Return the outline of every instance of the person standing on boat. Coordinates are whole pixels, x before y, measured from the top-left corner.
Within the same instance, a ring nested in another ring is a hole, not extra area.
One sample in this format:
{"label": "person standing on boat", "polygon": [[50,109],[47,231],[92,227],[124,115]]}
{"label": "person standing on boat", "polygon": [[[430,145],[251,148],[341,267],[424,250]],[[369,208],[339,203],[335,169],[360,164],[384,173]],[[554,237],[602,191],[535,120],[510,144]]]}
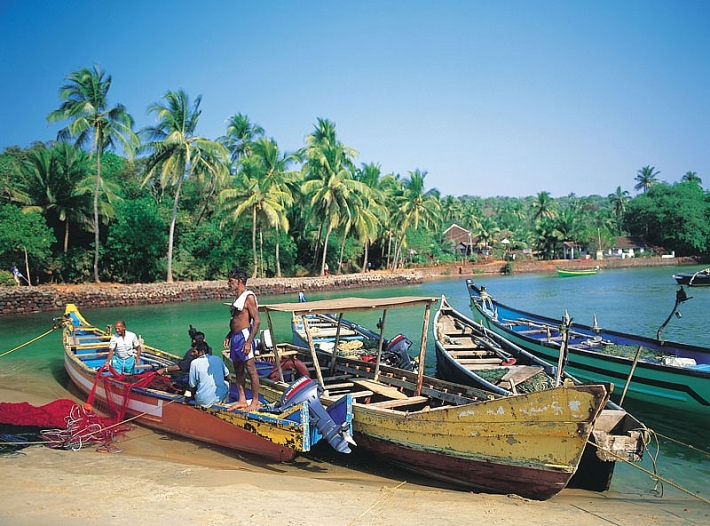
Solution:
{"label": "person standing on boat", "polygon": [[111,366],[117,373],[128,375],[134,374],[136,365],[140,363],[140,356],[142,352],[142,346],[136,334],[127,330],[123,320],[118,320],[115,324],[116,334],[112,335],[109,344],[109,351],[106,364]]}
{"label": "person standing on boat", "polygon": [[190,364],[189,375],[189,385],[194,391],[195,402],[202,407],[210,407],[215,404],[226,401],[229,391],[228,385],[229,371],[220,358],[211,354],[207,354],[207,344],[203,341],[198,341],[192,350],[194,358]]}
{"label": "person standing on boat", "polygon": [[[230,358],[233,362],[239,396],[239,400],[229,408],[244,408],[248,411],[253,411],[259,408],[259,380],[255,362],[255,338],[261,324],[256,295],[246,288],[247,279],[245,271],[235,268],[229,272],[228,285],[230,290],[236,293],[237,297],[232,305],[231,310],[230,332],[225,337],[224,346],[230,350]],[[245,389],[246,371],[250,374],[252,397],[251,403],[247,404]]]}

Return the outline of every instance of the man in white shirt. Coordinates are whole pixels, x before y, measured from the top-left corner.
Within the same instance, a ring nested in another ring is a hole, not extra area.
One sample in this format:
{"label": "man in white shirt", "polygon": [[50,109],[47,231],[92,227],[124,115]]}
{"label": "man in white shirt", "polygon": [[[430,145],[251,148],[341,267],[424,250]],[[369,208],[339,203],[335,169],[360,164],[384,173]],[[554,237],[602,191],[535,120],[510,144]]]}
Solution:
{"label": "man in white shirt", "polygon": [[221,358],[211,354],[206,354],[207,346],[204,341],[197,341],[192,349],[195,356],[190,365],[189,378],[189,385],[194,391],[194,398],[196,403],[204,407],[209,407],[217,403],[226,401],[229,393],[228,381],[229,377],[229,371],[223,362]]}
{"label": "man in white shirt", "polygon": [[111,366],[117,373],[124,375],[129,375],[134,374],[136,365],[140,363],[140,357],[142,350],[140,342],[135,333],[126,330],[125,322],[119,319],[115,324],[116,334],[112,335],[109,344],[109,353],[107,359],[106,364]]}

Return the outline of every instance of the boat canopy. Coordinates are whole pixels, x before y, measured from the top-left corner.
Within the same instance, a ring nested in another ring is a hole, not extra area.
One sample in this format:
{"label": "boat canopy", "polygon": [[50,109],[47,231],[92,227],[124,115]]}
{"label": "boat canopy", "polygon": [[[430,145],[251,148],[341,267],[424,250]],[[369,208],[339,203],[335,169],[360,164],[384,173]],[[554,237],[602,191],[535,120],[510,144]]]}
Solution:
{"label": "boat canopy", "polygon": [[296,302],[273,304],[267,305],[263,304],[259,305],[259,310],[263,312],[286,312],[298,315],[309,314],[320,314],[383,310],[394,308],[402,308],[424,306],[429,306],[438,301],[439,298],[415,296],[405,296],[401,297],[381,298],[371,298],[351,297],[303,302]]}

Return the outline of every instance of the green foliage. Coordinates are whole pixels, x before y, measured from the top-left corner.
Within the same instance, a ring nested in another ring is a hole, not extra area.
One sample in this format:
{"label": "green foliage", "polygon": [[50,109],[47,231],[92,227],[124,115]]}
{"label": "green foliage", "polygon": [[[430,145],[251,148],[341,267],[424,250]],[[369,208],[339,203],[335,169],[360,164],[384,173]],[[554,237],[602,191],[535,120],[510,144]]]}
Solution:
{"label": "green foliage", "polygon": [[0,286],[16,286],[16,283],[11,272],[3,270],[0,270]]}
{"label": "green foliage", "polygon": [[11,263],[24,261],[24,253],[27,252],[31,270],[35,273],[42,270],[45,263],[51,256],[51,245],[57,241],[47,225],[45,220],[40,214],[32,212],[24,213],[14,205],[0,203],[0,262],[2,262],[2,268],[10,268]]}
{"label": "green foliage", "polygon": [[153,282],[157,277],[156,261],[165,257],[167,246],[166,224],[160,216],[158,208],[153,201],[147,198],[130,202],[125,200],[117,205],[118,215],[117,221],[110,227],[104,259],[112,280],[120,282]]}
{"label": "green foliage", "polygon": [[633,235],[641,236],[652,244],[668,250],[675,250],[677,256],[707,254],[710,249],[710,201],[699,185],[692,182],[671,185],[663,183],[654,184],[628,204],[626,216],[626,226]]}

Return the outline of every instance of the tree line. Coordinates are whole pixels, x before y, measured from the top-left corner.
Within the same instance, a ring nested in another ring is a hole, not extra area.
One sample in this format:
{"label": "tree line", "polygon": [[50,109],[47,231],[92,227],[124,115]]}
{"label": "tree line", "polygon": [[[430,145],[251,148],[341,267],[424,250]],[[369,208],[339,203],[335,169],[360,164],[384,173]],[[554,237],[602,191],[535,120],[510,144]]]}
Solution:
{"label": "tree line", "polygon": [[[54,142],[8,147],[0,156],[0,263],[5,270],[15,263],[27,273],[31,282],[137,282],[209,280],[223,278],[233,265],[249,269],[252,277],[322,275],[327,271],[343,273],[475,260],[484,252],[501,258],[521,250],[543,260],[560,258],[564,241],[596,251],[613,247],[616,235],[636,235],[661,252],[706,256],[710,250],[710,198],[696,172],[686,172],[676,184],[659,181],[660,172],[650,165],[639,169],[635,177],[635,198],[620,187],[606,196],[552,198],[546,190],[525,198],[441,195],[437,188],[426,190],[426,172],[416,169],[405,175],[383,174],[378,163],[356,164],[357,151],[338,140],[334,122],[319,118],[299,151],[283,153],[262,127],[239,112],[228,119],[224,136],[212,139],[197,135],[201,97],[191,100],[183,90],[169,91],[148,109],[157,124],[137,131],[126,107],[108,103],[112,77],[96,66],[69,73],[59,91],[60,106],[47,116],[47,121],[64,123]],[[444,238],[444,231],[454,223],[472,232],[473,251],[462,250]],[[0,282],[12,283],[10,273],[1,270]]]}

